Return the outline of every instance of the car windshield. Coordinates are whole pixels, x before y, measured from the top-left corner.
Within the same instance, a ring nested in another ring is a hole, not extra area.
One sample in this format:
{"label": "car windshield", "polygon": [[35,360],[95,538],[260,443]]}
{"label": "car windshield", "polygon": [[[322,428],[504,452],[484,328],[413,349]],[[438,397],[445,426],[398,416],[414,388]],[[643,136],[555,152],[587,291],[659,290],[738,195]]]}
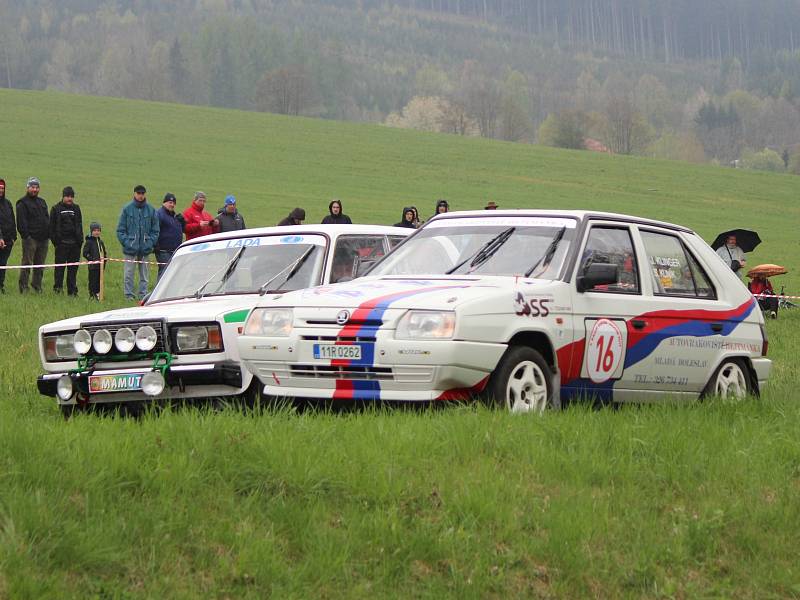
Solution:
{"label": "car windshield", "polygon": [[426,226],[371,271],[370,275],[473,274],[481,275],[527,275],[534,278],[553,279],[558,277],[574,237],[577,221],[569,218],[497,216],[478,219],[468,217],[437,220]]}
{"label": "car windshield", "polygon": [[[194,244],[182,248],[177,251],[147,303],[199,295],[197,290],[202,289],[202,296],[257,293],[264,284],[275,278],[274,285],[279,285],[281,291],[301,289],[319,284],[321,275],[327,241],[323,235],[283,235],[233,239]],[[288,279],[289,267],[311,249],[310,254],[297,271]]]}

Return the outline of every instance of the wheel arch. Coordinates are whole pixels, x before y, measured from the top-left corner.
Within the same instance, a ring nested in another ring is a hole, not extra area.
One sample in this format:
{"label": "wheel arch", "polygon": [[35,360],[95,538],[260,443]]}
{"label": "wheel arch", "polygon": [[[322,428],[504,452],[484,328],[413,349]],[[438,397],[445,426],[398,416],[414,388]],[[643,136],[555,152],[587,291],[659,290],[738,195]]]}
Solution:
{"label": "wheel arch", "polygon": [[507,342],[507,346],[527,346],[536,350],[539,352],[554,372],[557,371],[556,356],[553,346],[548,335],[542,331],[518,331]]}
{"label": "wheel arch", "polygon": [[728,361],[737,361],[744,366],[746,373],[749,377],[753,395],[760,398],[760,391],[757,374],[751,360],[750,355],[734,354],[726,354],[717,361],[709,371],[708,378],[706,383],[701,392],[701,398],[707,394],[707,389],[712,379],[723,364]]}

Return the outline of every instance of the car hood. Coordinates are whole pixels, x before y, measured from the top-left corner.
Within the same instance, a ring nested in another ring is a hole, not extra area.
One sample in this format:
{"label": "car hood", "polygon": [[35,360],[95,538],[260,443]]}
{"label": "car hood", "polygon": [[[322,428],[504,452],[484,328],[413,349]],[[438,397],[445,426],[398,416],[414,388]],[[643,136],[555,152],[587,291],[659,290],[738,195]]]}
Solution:
{"label": "car hood", "polygon": [[79,316],[43,325],[39,331],[48,332],[80,328],[82,325],[166,319],[170,322],[191,322],[221,320],[228,322],[244,322],[250,310],[261,297],[254,295],[210,297],[199,299],[186,299],[156,303],[152,305],[128,307]]}
{"label": "car hood", "polygon": [[278,306],[290,306],[308,308],[356,308],[390,304],[393,309],[419,308],[437,310],[452,310],[465,303],[475,300],[485,300],[497,294],[507,295],[516,285],[539,288],[552,282],[510,277],[483,277],[443,276],[439,277],[366,277],[350,282],[316,287],[285,294],[271,301],[259,303],[261,307]]}

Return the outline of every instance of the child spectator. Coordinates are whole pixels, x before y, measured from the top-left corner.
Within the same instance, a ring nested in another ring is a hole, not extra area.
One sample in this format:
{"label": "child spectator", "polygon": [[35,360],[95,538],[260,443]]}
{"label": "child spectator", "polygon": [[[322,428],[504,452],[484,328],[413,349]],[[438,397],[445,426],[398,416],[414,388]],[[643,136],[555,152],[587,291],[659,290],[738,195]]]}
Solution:
{"label": "child spectator", "polygon": [[[82,253],[83,257],[89,261],[96,261],[105,260],[107,257],[106,247],[100,237],[101,231],[101,225],[97,222],[90,223],[90,234],[86,236]],[[101,264],[92,264],[88,266],[88,285],[90,297],[99,301],[100,283],[100,274]],[[105,269],[105,261],[101,266]]]}

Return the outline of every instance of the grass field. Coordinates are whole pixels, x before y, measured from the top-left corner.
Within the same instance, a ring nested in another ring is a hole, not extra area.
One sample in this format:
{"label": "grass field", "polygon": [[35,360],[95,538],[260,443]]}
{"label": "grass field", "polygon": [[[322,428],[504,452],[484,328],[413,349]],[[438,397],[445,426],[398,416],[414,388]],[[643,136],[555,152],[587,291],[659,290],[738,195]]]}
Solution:
{"label": "grass field", "polygon": [[[379,410],[344,414],[174,411],[133,420],[82,416],[64,422],[51,399],[38,396],[36,330],[41,323],[98,309],[83,296],[86,273],[81,272],[79,299],[16,294],[16,272],[8,276],[0,315],[0,598],[393,597],[800,598],[797,542],[800,538],[800,416],[797,399],[800,309],[767,323],[774,369],[771,385],[759,400],[633,407],[595,411],[582,405],[538,418],[520,418],[471,406],[419,412]],[[42,179],[42,194],[52,206],[64,185],[73,185],[86,220],[101,220],[111,256],[122,256],[113,234],[117,218],[135,183],[145,183],[156,206],[166,190],[176,193],[182,210],[196,188],[208,192],[212,208],[231,192],[250,225],[272,225],[294,206],[304,206],[312,223],[321,219],[334,196],[357,222],[394,223],[405,204],[416,204],[426,218],[440,196],[457,208],[478,208],[491,198],[504,207],[581,208],[616,211],[679,222],[710,238],[723,229],[742,226],[758,230],[764,242],[748,260],[785,264],[793,271],[775,282],[798,294],[800,178],[543,148],[346,124],[192,107],[0,90],[1,172],[12,200],[21,196],[28,175]],[[110,267],[107,307],[123,306],[120,267]]]}

